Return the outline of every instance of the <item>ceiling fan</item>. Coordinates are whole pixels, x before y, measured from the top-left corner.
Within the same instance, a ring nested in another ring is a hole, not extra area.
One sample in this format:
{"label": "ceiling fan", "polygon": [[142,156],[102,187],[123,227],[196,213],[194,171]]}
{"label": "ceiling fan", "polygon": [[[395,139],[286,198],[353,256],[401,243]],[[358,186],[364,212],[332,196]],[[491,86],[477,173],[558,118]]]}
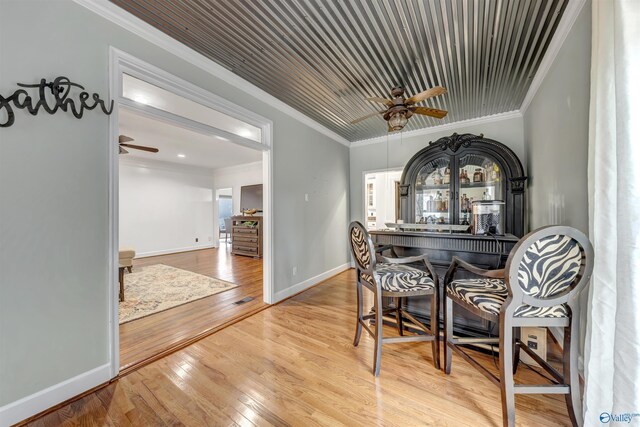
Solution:
{"label": "ceiling fan", "polygon": [[447,115],[447,111],[438,109],[416,106],[414,104],[433,97],[441,95],[447,92],[445,88],[437,86],[426,90],[408,98],[404,98],[404,87],[393,87],[390,92],[392,99],[387,99],[379,97],[373,97],[367,98],[368,101],[385,104],[388,108],[365,116],[352,121],[351,124],[355,124],[374,116],[381,114],[384,120],[388,122],[388,132],[401,130],[407,123],[409,118],[414,114],[424,115],[441,119]]}
{"label": "ceiling fan", "polygon": [[129,151],[122,147],[124,147],[155,153],[159,152],[158,148],[129,144],[127,143],[135,140],[129,136],[123,135],[119,135],[119,154],[127,154]]}

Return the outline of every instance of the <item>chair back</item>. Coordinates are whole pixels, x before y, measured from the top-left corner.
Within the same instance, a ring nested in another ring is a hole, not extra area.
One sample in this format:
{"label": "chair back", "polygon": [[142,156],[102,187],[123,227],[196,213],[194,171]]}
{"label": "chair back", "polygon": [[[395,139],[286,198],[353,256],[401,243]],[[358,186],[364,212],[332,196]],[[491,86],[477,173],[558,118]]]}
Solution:
{"label": "chair back", "polygon": [[547,226],[534,231],[528,234],[521,239],[511,252],[506,267],[509,293],[513,300],[534,306],[545,307],[564,303],[576,296],[589,281],[593,268],[593,248],[588,238],[581,232],[575,228],[564,226]]}
{"label": "chair back", "polygon": [[224,226],[225,232],[230,233],[231,233],[232,229],[232,221],[231,217],[226,217],[228,218],[224,218]]}
{"label": "chair back", "polygon": [[361,223],[357,221],[355,221],[350,224],[349,231],[349,235],[351,247],[351,251],[358,271],[371,274],[375,268],[376,258],[373,243],[369,234]]}

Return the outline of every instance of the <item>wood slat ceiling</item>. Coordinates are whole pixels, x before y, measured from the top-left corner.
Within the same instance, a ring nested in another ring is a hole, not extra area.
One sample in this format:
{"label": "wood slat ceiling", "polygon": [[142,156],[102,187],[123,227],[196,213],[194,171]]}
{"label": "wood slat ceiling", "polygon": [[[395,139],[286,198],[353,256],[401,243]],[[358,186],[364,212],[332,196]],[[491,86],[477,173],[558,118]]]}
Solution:
{"label": "wood slat ceiling", "polygon": [[448,110],[450,114],[443,120],[414,115],[404,130],[411,130],[516,110],[520,106],[569,0],[111,0],[116,4],[150,24],[228,69],[349,140],[354,141],[385,135],[387,127],[382,118],[374,117],[352,126],[349,122],[381,108],[364,100],[368,96],[388,96],[389,89],[396,85],[405,86],[409,96],[436,85],[447,87],[449,93],[418,104]]}

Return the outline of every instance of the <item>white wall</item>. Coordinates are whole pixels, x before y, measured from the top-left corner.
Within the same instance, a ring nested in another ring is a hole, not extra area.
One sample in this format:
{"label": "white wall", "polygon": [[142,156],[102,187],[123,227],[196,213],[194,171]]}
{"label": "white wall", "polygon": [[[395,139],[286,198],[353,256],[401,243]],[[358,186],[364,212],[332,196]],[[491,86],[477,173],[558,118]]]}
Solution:
{"label": "white wall", "polygon": [[233,204],[233,211],[235,215],[240,214],[240,203],[241,187],[249,185],[259,184],[263,184],[263,175],[262,162],[257,162],[225,168],[214,169],[213,174],[214,184],[216,189],[232,188]]}
{"label": "white wall", "polygon": [[[233,213],[235,215],[241,214],[240,210],[241,194],[241,187],[246,185],[263,184],[263,173],[262,162],[255,162],[247,164],[232,166],[233,167],[215,169],[213,172],[213,182],[216,190],[230,188],[232,189]],[[215,230],[218,230],[219,225],[218,212],[218,206],[216,202],[214,209],[213,225]],[[219,244],[218,234],[216,233],[214,239],[214,244],[217,248]]]}
{"label": "white wall", "polygon": [[119,176],[120,180],[119,225],[120,247],[129,247],[135,249],[137,257],[149,256],[212,247],[217,234],[214,230],[214,203],[213,172],[185,166],[159,162],[130,160],[121,156]]}
{"label": "white wall", "polygon": [[[110,354],[108,330],[108,289],[116,283],[108,283],[108,153],[115,142],[108,140],[108,117],[98,110],[86,111],[81,121],[64,112],[32,116],[23,110],[17,110],[15,125],[0,131],[0,425],[23,418],[66,399],[109,378]],[[349,151],[344,146],[254,96],[254,89],[241,90],[69,0],[48,1],[1,0],[0,9],[0,93],[6,95],[15,92],[17,83],[37,82],[44,77],[66,76],[107,98],[108,92],[108,46],[116,47],[273,121],[274,167],[274,287],[283,296],[311,283],[306,281],[350,262],[346,236],[348,221]],[[292,265],[298,265],[297,276],[292,276]],[[304,201],[305,192],[311,195],[309,202]]]}
{"label": "white wall", "polygon": [[387,142],[350,147],[350,210],[351,220],[364,221],[363,212],[363,172],[392,168],[403,168],[411,157],[420,150],[428,145],[430,141],[434,141],[444,136],[449,136],[455,132],[459,134],[465,133],[482,134],[486,137],[500,142],[512,149],[524,165],[525,161],[525,155],[522,117],[512,117],[506,119],[484,123],[466,124],[462,123],[454,129],[444,130],[444,131],[436,129],[426,135],[404,138],[400,141],[396,139],[390,140],[387,148]]}

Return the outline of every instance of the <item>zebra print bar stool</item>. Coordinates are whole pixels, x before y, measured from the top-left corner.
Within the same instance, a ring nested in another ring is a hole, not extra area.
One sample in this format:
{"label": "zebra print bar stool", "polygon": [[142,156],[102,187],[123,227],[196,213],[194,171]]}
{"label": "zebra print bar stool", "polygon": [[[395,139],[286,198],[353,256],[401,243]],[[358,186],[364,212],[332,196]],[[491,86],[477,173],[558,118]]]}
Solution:
{"label": "zebra print bar stool", "polygon": [[[379,376],[382,344],[412,341],[431,341],[434,367],[440,370],[439,351],[439,321],[438,278],[426,256],[418,256],[399,258],[390,258],[379,256],[380,264],[376,259],[376,253],[370,236],[362,224],[356,221],[351,223],[349,231],[352,254],[355,261],[357,274],[357,319],[354,346],[358,346],[363,326],[375,341],[373,372],[375,376]],[[432,295],[431,314],[433,320],[429,329],[410,314],[402,309],[402,298],[423,295]],[[383,323],[382,316],[391,312],[395,312],[400,337],[383,337],[382,329]],[[374,294],[374,313],[363,315],[363,300],[362,289],[363,285]],[[404,323],[405,318],[423,331],[425,335],[404,336]],[[382,297],[395,298],[395,307],[383,309]],[[417,262],[423,262],[427,271],[405,265]],[[364,321],[374,319],[374,330]]]}
{"label": "zebra print bar stool", "polygon": [[[564,394],[570,417],[574,426],[582,425],[582,409],[577,369],[579,330],[579,313],[578,296],[588,283],[593,269],[593,248],[587,237],[577,229],[561,226],[550,226],[541,228],[523,237],[510,253],[505,269],[489,271],[477,268],[455,257],[445,277],[445,371],[448,375],[451,369],[452,349],[475,367],[501,389],[503,420],[505,426],[515,426],[515,394]],[[475,339],[453,338],[453,325],[452,306],[453,302],[485,319],[499,323],[500,378],[494,376],[459,346],[471,343],[495,343],[497,339]],[[564,327],[563,368],[562,375],[516,338],[513,330],[523,326],[550,327]],[[513,375],[518,362],[520,348],[527,353],[555,379],[554,384],[536,385],[515,385]],[[453,280],[458,266],[482,278]]]}

